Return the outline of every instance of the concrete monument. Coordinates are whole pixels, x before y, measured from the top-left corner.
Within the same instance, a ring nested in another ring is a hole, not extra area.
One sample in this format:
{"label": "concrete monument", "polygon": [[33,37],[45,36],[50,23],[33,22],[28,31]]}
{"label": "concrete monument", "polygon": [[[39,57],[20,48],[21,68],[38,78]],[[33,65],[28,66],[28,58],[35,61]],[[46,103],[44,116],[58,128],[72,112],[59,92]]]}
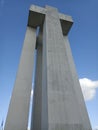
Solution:
{"label": "concrete monument", "polygon": [[35,47],[37,50],[37,57],[36,68],[35,81],[34,94],[32,112],[31,126],[31,130],[91,130],[91,127],[83,97],[78,78],[76,72],[69,44],[68,37],[68,33],[73,23],[72,17],[59,13],[57,9],[49,6],[47,6],[44,8],[32,5],[30,8],[27,29],[23,47],[18,71],[10,103],[7,117],[5,125],[5,130],[27,130],[28,120],[29,109],[30,97],[32,82],[32,75],[34,60],[34,53]]}

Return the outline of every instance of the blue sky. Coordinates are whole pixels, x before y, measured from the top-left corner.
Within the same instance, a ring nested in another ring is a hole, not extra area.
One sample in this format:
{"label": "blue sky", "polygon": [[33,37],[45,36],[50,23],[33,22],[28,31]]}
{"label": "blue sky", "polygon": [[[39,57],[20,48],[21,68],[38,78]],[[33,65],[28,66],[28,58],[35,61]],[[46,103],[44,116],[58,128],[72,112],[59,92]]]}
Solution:
{"label": "blue sky", "polygon": [[45,0],[0,0],[0,123],[2,120],[2,118],[5,122],[7,112],[12,90],[13,88],[17,70],[18,68],[19,60],[24,39],[26,28],[28,15],[28,11],[31,4],[34,4],[40,6],[50,5],[58,8],[59,12],[70,15],[73,17],[74,22],[73,26],[70,31],[69,36],[70,44],[72,51],[77,71],[79,77],[83,92],[86,104],[90,119],[92,127],[94,128],[98,126],[98,67],[97,69],[98,63],[98,10],[98,0]]}

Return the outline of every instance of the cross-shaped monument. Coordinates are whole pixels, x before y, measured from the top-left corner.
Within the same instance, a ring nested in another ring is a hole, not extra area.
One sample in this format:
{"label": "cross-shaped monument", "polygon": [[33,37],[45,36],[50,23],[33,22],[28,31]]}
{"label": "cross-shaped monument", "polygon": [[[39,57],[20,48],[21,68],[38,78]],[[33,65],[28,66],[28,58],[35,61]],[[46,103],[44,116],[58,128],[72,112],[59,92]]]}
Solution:
{"label": "cross-shaped monument", "polygon": [[43,8],[33,5],[30,8],[28,21],[27,28],[19,66],[13,91],[10,103],[7,117],[5,125],[5,130],[27,130],[28,122],[29,108],[30,100],[30,96],[32,85],[32,74],[34,62],[34,54],[35,48],[37,51],[36,64],[34,90],[33,103],[32,107],[31,124],[31,130],[91,130],[91,127],[88,116],[83,97],[78,78],[75,68],[68,39],[68,33],[73,23],[72,17],[59,13],[57,9],[49,6]]}

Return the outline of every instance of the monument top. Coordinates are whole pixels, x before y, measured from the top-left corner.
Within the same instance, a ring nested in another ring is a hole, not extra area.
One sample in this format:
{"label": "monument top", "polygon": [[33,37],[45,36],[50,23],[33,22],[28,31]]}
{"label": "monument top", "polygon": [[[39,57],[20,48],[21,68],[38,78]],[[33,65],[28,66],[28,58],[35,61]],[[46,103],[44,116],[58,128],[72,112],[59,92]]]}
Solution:
{"label": "monument top", "polygon": [[[48,6],[47,6],[44,8],[38,6],[32,5],[31,6],[29,11],[28,26],[35,28],[38,26],[42,26],[45,18],[45,16],[47,13],[47,7],[50,7]],[[63,33],[63,35],[67,35],[73,23],[72,17],[67,15],[65,15],[61,13],[59,13],[59,16],[60,20]]]}

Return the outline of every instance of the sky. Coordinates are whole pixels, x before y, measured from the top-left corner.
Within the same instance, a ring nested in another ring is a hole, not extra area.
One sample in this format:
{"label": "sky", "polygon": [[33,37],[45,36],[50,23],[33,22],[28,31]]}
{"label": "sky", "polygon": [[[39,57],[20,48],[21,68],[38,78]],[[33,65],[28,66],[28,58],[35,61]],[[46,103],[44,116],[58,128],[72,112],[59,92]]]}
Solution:
{"label": "sky", "polygon": [[64,14],[71,15],[74,21],[74,23],[68,35],[73,56],[77,71],[79,79],[83,93],[87,109],[92,127],[93,129],[98,128],[98,67],[97,69],[98,63],[98,10],[98,0],[44,0],[0,0],[0,123],[1,123],[3,119],[5,123],[7,113],[12,91],[14,84],[17,71],[20,57],[24,39],[25,35],[27,22],[28,18],[29,8],[31,4],[34,4],[43,7],[46,5],[49,5],[58,8],[59,12],[63,13]]}

